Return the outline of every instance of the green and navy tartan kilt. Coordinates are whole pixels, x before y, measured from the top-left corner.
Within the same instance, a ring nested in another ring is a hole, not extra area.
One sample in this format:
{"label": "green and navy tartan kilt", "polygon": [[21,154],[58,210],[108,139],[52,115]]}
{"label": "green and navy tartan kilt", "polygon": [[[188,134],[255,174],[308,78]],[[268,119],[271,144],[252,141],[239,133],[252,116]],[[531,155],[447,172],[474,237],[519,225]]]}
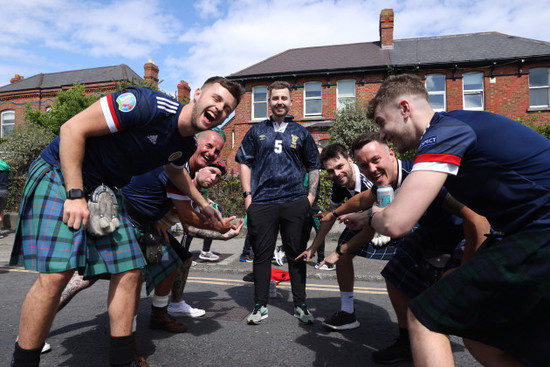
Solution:
{"label": "green and navy tartan kilt", "polygon": [[[396,249],[396,245],[402,241],[402,237],[398,239],[392,240],[386,245],[382,247],[375,247],[370,241],[361,246],[360,248],[353,252],[354,255],[370,259],[381,260],[390,260],[395,253]],[[338,240],[337,246],[339,247],[343,244],[346,243],[357,234],[361,231],[356,231],[348,229],[350,228],[345,228]]]}
{"label": "green and navy tartan kilt", "polygon": [[451,258],[445,270],[458,267],[460,265],[464,252],[463,239],[457,238],[450,235],[439,243],[433,242],[440,239],[436,236],[430,230],[420,226],[405,236],[401,242],[396,247],[395,254],[383,269],[381,275],[410,298],[414,298],[430,286],[419,274],[418,269],[422,259],[427,250],[435,248],[442,253],[450,254]]}
{"label": "green and navy tartan kilt", "polygon": [[[187,254],[184,254],[182,259],[174,249],[174,246],[181,246],[177,239],[173,235],[168,232],[170,244],[166,243],[163,238],[163,255],[161,261],[158,263],[148,263],[145,269],[146,290],[148,295],[150,294],[159,283],[178,268],[182,266],[184,261],[193,256],[190,252],[182,248],[181,251]],[[136,236],[140,237],[146,228],[138,223],[134,222],[137,232]]]}
{"label": "green and navy tartan kilt", "polygon": [[420,322],[432,331],[459,336],[481,342],[498,348],[510,354],[528,366],[539,366],[548,365],[550,354],[550,229],[518,233],[505,237],[501,241],[487,240],[470,260],[442,279],[410,302],[409,307]]}
{"label": "green and navy tartan kilt", "polygon": [[120,227],[110,235],[99,237],[89,236],[83,227],[75,231],[63,223],[63,208],[66,197],[66,191],[61,170],[38,158],[30,167],[22,197],[16,235],[9,265],[24,265],[26,269],[46,273],[53,273],[76,269],[88,279],[104,274],[115,274],[144,267],[146,262],[135,236],[132,224],[122,202],[120,193],[115,190],[118,199]]}

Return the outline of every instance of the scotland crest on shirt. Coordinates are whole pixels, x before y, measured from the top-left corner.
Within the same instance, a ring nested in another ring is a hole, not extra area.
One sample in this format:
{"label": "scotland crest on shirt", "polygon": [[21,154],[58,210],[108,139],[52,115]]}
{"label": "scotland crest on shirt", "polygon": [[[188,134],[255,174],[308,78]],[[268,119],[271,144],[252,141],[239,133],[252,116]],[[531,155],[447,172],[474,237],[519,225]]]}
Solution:
{"label": "scotland crest on shirt", "polygon": [[298,140],[300,138],[297,136],[292,134],[291,137],[291,143],[290,147],[294,149],[296,149]]}

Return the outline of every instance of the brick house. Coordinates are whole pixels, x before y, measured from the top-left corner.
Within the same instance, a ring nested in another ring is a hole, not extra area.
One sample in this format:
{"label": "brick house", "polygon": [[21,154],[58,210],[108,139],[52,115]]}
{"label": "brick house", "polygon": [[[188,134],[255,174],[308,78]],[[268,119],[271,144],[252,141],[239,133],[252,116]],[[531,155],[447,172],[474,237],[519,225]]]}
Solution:
{"label": "brick house", "polygon": [[346,101],[367,101],[373,97],[385,77],[390,73],[412,72],[418,74],[426,83],[432,106],[437,112],[459,109],[488,110],[512,118],[537,118],[538,122],[550,122],[550,43],[492,32],[487,32],[446,36],[393,40],[394,16],[392,9],[383,9],[380,15],[380,41],[294,49],[288,50],[228,76],[228,78],[243,83],[246,91],[232,119],[223,128],[228,140],[220,156],[228,162],[230,171],[239,172],[238,164],[234,162],[235,154],[245,134],[252,125],[268,117],[267,86],[275,80],[285,80],[293,86],[291,115],[301,124],[308,128],[317,142],[324,144],[329,137],[328,131],[334,111]]}
{"label": "brick house", "polygon": [[[97,93],[107,94],[115,91],[117,81],[135,81],[142,80],[149,81],[158,86],[158,80],[159,67],[150,59],[144,66],[144,75],[143,79],[125,64],[53,73],[42,73],[26,78],[17,74],[11,80],[10,84],[0,87],[0,120],[1,124],[0,137],[4,137],[12,130],[15,125],[24,121],[27,103],[34,109],[45,111],[54,103],[58,91],[70,89],[75,83],[84,84],[86,94]],[[189,97],[190,93],[190,88],[186,82],[182,81],[178,86],[178,98]]]}

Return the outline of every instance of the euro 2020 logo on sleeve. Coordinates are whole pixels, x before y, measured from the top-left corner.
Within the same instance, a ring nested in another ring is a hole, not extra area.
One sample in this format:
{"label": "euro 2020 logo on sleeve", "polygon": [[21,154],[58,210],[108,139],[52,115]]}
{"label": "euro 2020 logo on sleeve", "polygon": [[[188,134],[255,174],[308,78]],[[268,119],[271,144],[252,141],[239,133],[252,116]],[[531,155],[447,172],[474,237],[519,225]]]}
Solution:
{"label": "euro 2020 logo on sleeve", "polygon": [[116,101],[118,105],[118,109],[122,112],[129,112],[133,110],[136,105],[136,99],[135,97],[132,93],[128,92],[117,97]]}

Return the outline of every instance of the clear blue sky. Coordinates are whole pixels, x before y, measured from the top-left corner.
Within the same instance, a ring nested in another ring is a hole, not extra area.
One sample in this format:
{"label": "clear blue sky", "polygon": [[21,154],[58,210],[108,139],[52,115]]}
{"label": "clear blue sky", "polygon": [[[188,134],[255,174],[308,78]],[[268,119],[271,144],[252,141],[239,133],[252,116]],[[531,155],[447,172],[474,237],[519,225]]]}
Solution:
{"label": "clear blue sky", "polygon": [[379,14],[382,8],[393,8],[395,16],[394,39],[493,31],[550,42],[550,2],[507,0],[444,0],[326,0],[131,0],[0,0],[0,12],[5,17],[0,26],[0,85],[6,85],[16,73],[28,77],[36,74],[122,64],[128,64],[138,75],[143,75],[143,64],[152,58],[160,69],[161,89],[173,94],[180,80],[186,80],[194,91],[209,76],[231,74],[278,53],[293,48],[348,43],[378,41]]}

